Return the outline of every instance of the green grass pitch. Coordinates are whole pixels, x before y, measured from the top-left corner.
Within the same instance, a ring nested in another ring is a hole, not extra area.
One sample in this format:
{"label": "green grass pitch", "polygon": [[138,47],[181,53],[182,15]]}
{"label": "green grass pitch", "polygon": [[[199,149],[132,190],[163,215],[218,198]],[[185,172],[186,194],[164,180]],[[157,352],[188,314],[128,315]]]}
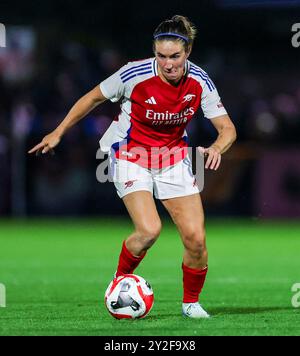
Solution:
{"label": "green grass pitch", "polygon": [[0,282],[6,286],[6,308],[0,308],[0,335],[45,335],[168,336],[233,335],[300,335],[300,308],[292,307],[292,285],[300,282],[300,224],[295,222],[263,222],[251,220],[207,220],[207,243],[209,251],[209,271],[201,299],[203,305],[213,317],[207,320],[195,320],[183,318],[181,314],[182,282],[181,268],[182,246],[176,228],[168,220],[164,221],[162,233],[159,239],[135,273],[141,275],[151,283],[155,294],[155,304],[149,316],[140,320],[115,320],[107,313],[103,300],[104,293],[115,271],[122,241],[131,231],[132,227],[129,219],[71,220],[0,221]]}

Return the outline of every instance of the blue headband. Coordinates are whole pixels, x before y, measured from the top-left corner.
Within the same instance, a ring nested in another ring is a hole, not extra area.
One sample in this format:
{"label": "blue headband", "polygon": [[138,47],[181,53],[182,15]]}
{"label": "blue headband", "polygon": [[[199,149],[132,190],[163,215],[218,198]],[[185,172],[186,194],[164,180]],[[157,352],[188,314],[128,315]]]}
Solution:
{"label": "blue headband", "polygon": [[187,42],[189,42],[189,39],[186,37],[182,35],[175,33],[170,32],[166,32],[164,33],[160,33],[154,36],[154,39],[157,39],[158,37],[165,36],[172,36],[180,38]]}

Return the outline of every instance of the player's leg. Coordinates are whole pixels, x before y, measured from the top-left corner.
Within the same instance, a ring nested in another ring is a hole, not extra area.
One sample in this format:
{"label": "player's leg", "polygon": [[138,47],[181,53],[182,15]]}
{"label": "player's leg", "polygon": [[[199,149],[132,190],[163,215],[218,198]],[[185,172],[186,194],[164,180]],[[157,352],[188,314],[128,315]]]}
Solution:
{"label": "player's leg", "polygon": [[193,194],[193,195],[163,200],[162,202],[172,218],[178,229],[184,246],[183,264],[190,268],[201,269],[207,267],[208,255],[206,245],[204,217],[204,213],[200,194]]}
{"label": "player's leg", "polygon": [[127,248],[135,255],[139,256],[147,251],[154,243],[160,234],[161,228],[161,223],[152,194],[146,191],[138,191],[127,195],[123,199],[124,203],[135,227],[135,231],[127,238],[126,243]]}
{"label": "player's leg", "polygon": [[183,314],[192,317],[207,317],[208,315],[202,308],[198,302],[200,293],[204,284],[207,271],[207,261],[208,257],[205,238],[204,215],[202,204],[197,183],[193,174],[191,161],[188,156],[185,159],[172,166],[164,168],[154,176],[154,188],[155,196],[160,199],[170,214],[178,229],[184,246],[184,253],[182,266],[183,274],[183,285],[184,289],[183,298]]}
{"label": "player's leg", "polygon": [[160,233],[161,227],[161,223],[152,194],[148,191],[136,191],[124,196],[123,200],[134,225],[134,231],[123,243],[123,245],[119,260],[116,276],[133,273],[146,254],[146,251],[154,244]]}
{"label": "player's leg", "polygon": [[204,284],[207,272],[208,252],[207,253],[204,220],[204,214],[200,194],[195,194],[187,196],[162,200],[162,202],[170,214],[179,231],[184,247],[184,253],[182,266],[183,274],[183,286],[184,290],[183,297],[183,314],[192,317],[207,317],[209,316],[198,303],[200,294]]}
{"label": "player's leg", "polygon": [[197,269],[204,269],[207,264],[207,252],[205,240],[204,215],[202,204],[197,183],[193,174],[191,162],[188,156],[185,159],[172,166],[160,170],[154,177],[154,190],[156,198],[160,199],[170,214],[179,231],[185,248],[183,262],[186,267]]}
{"label": "player's leg", "polygon": [[151,172],[147,169],[125,160],[118,160],[111,158],[111,169],[115,186],[118,194],[123,201],[134,224],[134,231],[123,243],[122,250],[119,258],[119,262],[116,276],[132,273],[144,257],[148,248],[153,244],[159,235],[161,227],[161,222],[159,218],[154,200],[152,195],[153,189],[153,182]]}

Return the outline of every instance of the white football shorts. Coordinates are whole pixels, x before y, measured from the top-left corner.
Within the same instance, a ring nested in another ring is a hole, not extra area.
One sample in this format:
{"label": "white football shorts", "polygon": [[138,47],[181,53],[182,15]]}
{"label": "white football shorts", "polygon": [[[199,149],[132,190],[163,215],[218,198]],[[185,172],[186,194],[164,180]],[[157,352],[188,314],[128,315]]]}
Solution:
{"label": "white football shorts", "polygon": [[193,176],[192,165],[189,156],[172,166],[159,169],[145,168],[137,164],[124,160],[117,159],[114,157],[110,156],[110,161],[111,175],[119,197],[121,198],[130,193],[138,191],[150,191],[156,198],[161,200],[192,195],[200,192],[194,174]]}

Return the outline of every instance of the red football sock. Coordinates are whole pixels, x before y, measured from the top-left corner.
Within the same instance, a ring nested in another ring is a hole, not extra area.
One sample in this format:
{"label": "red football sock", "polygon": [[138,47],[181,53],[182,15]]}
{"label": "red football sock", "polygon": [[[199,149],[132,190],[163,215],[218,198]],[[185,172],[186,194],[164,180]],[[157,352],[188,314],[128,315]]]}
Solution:
{"label": "red football sock", "polygon": [[182,263],[183,277],[183,286],[184,292],[183,299],[183,303],[191,303],[198,302],[199,298],[199,294],[200,294],[204,284],[208,268],[208,267],[205,268],[201,270],[188,267],[183,264]]}
{"label": "red football sock", "polygon": [[140,256],[134,256],[127,248],[124,240],[122,247],[121,253],[120,253],[118,266],[116,274],[116,277],[126,274],[132,274],[142,260],[146,254],[147,253],[145,253]]}

